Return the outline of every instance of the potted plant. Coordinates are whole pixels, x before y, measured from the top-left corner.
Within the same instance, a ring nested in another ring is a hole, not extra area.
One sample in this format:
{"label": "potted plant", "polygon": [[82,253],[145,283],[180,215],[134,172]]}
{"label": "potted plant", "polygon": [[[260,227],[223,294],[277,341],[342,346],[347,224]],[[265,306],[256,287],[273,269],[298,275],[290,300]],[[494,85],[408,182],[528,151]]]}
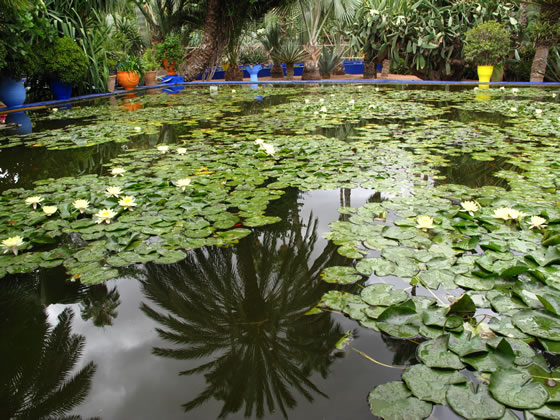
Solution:
{"label": "potted plant", "polygon": [[142,57],[142,60],[145,71],[144,76],[144,81],[146,86],[152,86],[156,85],[156,72],[159,67],[158,63],[153,55],[151,48],[147,48]]}
{"label": "potted plant", "polygon": [[322,79],[330,79],[333,72],[335,68],[340,62],[343,54],[343,50],[336,51],[335,48],[329,48],[323,47],[322,49],[321,56],[318,63],[320,73]]}
{"label": "potted plant", "polygon": [[275,57],[279,62],[286,64],[286,78],[289,80],[293,80],[294,76],[294,65],[295,63],[303,60],[305,56],[305,52],[301,46],[292,40],[289,40],[282,43],[281,47],[277,51],[272,51],[271,55]]}
{"label": "potted plant", "polygon": [[118,64],[117,79],[118,83],[126,90],[131,90],[135,88],[138,84],[140,79],[144,72],[143,62],[140,56],[129,55]]}
{"label": "potted plant", "polygon": [[[489,83],[493,70],[493,65],[499,63],[507,56],[510,46],[510,37],[504,25],[494,21],[488,21],[473,28],[466,33],[465,44],[463,52],[466,61],[471,62],[477,66],[478,75],[480,83]],[[486,90],[490,87],[487,84],[478,86]]]}
{"label": "potted plant", "polygon": [[245,65],[245,69],[250,76],[251,81],[258,81],[258,73],[262,68],[262,64],[267,61],[267,55],[263,48],[259,45],[244,45],[240,50],[240,62]]}
{"label": "potted plant", "polygon": [[117,73],[117,61],[112,59],[107,59],[106,64],[108,77],[107,82],[107,91],[110,92],[114,92],[116,83]]}
{"label": "potted plant", "polygon": [[185,60],[185,51],[180,39],[179,35],[168,35],[163,42],[158,43],[156,46],[156,60],[161,63],[168,73],[168,75],[176,75],[176,68]]}
{"label": "potted plant", "polygon": [[68,37],[57,38],[52,44],[51,44],[42,49],[39,54],[43,67],[41,71],[43,77],[50,83],[51,89],[55,99],[64,100],[71,98],[72,85],[77,83],[83,80],[87,73],[87,58],[79,45],[72,39]]}
{"label": "potted plant", "polygon": [[272,62],[272,65],[270,73],[271,78],[276,79],[280,79],[284,78],[284,73],[281,64],[278,59],[276,54],[272,53],[279,49],[281,44],[280,30],[277,24],[266,26],[264,37],[260,40],[263,46],[269,55]]}

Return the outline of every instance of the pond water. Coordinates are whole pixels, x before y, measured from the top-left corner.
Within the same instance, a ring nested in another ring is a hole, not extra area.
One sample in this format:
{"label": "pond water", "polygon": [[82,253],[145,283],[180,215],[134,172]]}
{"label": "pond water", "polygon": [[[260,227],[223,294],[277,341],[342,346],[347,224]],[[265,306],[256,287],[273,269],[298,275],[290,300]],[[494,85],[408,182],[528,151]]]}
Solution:
{"label": "pond water", "polygon": [[[68,415],[107,419],[195,418],[340,419],[395,418],[460,418],[465,409],[455,401],[470,398],[464,381],[480,384],[478,397],[489,383],[493,395],[479,404],[509,419],[526,415],[554,418],[556,391],[549,383],[541,405],[511,402],[501,396],[500,379],[510,369],[556,369],[560,324],[559,272],[557,183],[560,116],[555,92],[527,89],[519,93],[494,89],[482,96],[475,90],[377,88],[373,86],[262,87],[257,90],[240,86],[212,91],[205,87],[188,88],[175,95],[153,94],[77,104],[70,108],[29,113],[31,124],[0,134],[0,240],[20,234],[25,241],[0,256],[1,385],[0,418],[37,418]],[[444,342],[457,361],[443,355],[436,362],[424,357],[422,349],[449,335],[463,341],[489,340],[482,349],[460,350]],[[431,397],[417,390],[412,365],[436,375],[461,372],[461,378],[426,381]],[[533,337],[518,320],[525,310],[546,318]],[[512,207],[527,214],[501,220],[490,213],[500,207]],[[405,368],[407,389],[396,388],[382,397],[369,391],[400,382]],[[129,207],[121,203],[124,194],[106,194],[108,186],[117,186],[137,201]],[[529,228],[529,216],[539,214],[550,228]],[[464,200],[476,201],[475,216],[459,210]],[[115,209],[115,214],[96,223],[97,209]],[[415,226],[420,215],[431,215],[434,226]],[[75,199],[87,199],[89,206],[83,213],[73,205]],[[24,201],[33,195],[42,197],[37,210]],[[43,214],[39,206],[57,205],[54,215]],[[456,309],[466,294],[473,309]],[[496,334],[479,334],[488,322]],[[396,412],[386,411],[378,401],[388,401]],[[112,171],[123,167],[124,177]],[[435,390],[438,380],[447,387]]]}

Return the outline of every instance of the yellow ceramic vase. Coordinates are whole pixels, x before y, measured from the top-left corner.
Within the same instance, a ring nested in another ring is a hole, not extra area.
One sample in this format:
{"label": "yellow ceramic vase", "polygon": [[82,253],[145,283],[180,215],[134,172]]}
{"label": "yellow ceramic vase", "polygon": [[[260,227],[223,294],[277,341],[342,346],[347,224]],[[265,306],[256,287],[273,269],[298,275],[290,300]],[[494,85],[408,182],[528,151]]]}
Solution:
{"label": "yellow ceramic vase", "polygon": [[[479,65],[478,67],[477,65],[477,69],[479,80],[479,82],[483,83],[489,83],[493,72],[493,66],[489,65]],[[486,89],[490,88],[488,84],[483,84],[485,85],[479,85],[479,89]]]}

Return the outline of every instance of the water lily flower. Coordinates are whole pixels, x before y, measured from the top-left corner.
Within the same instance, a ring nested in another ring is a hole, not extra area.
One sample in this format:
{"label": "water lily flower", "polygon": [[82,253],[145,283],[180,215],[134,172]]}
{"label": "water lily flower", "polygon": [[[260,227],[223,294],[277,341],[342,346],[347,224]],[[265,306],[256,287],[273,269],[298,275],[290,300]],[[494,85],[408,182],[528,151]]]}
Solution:
{"label": "water lily flower", "polygon": [[141,127],[137,126],[135,126],[134,129],[136,131],[141,131]]}
{"label": "water lily flower", "polygon": [[186,148],[181,147],[177,149],[177,153],[181,155],[184,154],[186,154],[187,150]]}
{"label": "water lily flower", "polygon": [[305,99],[304,102],[305,104],[309,104],[310,103],[309,99]]}
{"label": "water lily flower", "polygon": [[379,88],[377,86],[375,89],[376,92],[379,92]]}
{"label": "water lily flower", "polygon": [[535,114],[541,114],[543,111],[540,109],[535,109]]}
{"label": "water lily flower", "polygon": [[416,227],[425,231],[429,229],[433,228],[433,218],[429,216],[424,215],[417,217],[417,223]]}
{"label": "water lily flower", "polygon": [[460,203],[463,209],[462,211],[466,211],[467,212],[472,216],[474,216],[474,212],[478,211],[481,207],[474,201],[465,201]]}
{"label": "water lily flower", "polygon": [[164,154],[169,150],[169,146],[167,145],[160,145],[162,146],[158,146],[157,149],[160,152]]}
{"label": "water lily flower", "polygon": [[117,198],[121,193],[122,192],[120,187],[117,187],[111,186],[106,188],[106,194],[109,196],[113,196]]}
{"label": "water lily flower", "polygon": [[319,113],[319,111],[314,111],[314,115],[318,115]]}
{"label": "water lily flower", "polygon": [[191,181],[190,178],[184,178],[176,181],[176,185],[181,188],[182,191],[185,191],[186,187],[190,185]]}
{"label": "water lily flower", "polygon": [[370,104],[368,107],[368,109],[375,109],[377,106],[374,104]]}
{"label": "water lily flower", "polygon": [[231,92],[233,93],[236,93],[236,90],[234,89],[233,88]]}
{"label": "water lily flower", "polygon": [[516,107],[512,107],[509,109],[513,112],[517,112],[518,109]]}
{"label": "water lily flower", "polygon": [[523,212],[519,211],[515,209],[510,209],[509,213],[509,217],[514,220],[523,218],[523,217],[527,215]]}
{"label": "water lily flower", "polygon": [[519,89],[517,88],[512,88],[511,91],[514,95],[515,94],[519,93]]}
{"label": "water lily flower", "polygon": [[96,219],[97,217],[96,223],[100,223],[104,222],[108,224],[110,223],[111,219],[115,217],[118,214],[112,210],[113,209],[108,209],[99,210],[95,215]]}
{"label": "water lily flower", "polygon": [[89,200],[79,199],[73,202],[73,207],[78,210],[82,213],[87,209],[89,205]]}
{"label": "water lily flower", "polygon": [[324,103],[324,98],[320,98],[319,101],[319,103]]}
{"label": "water lily flower", "polygon": [[334,98],[335,96],[335,94],[330,94],[330,97]]}
{"label": "water lily flower", "polygon": [[120,200],[119,200],[118,204],[124,208],[130,210],[134,207],[137,206],[137,202],[136,204],[135,199],[133,196],[125,196]]}
{"label": "water lily flower", "polygon": [[258,145],[262,145],[264,142],[264,140],[260,138],[257,139],[253,142]]}
{"label": "water lily flower", "polygon": [[275,151],[275,149],[273,145],[271,144],[263,143],[261,146],[268,155],[274,155]]}
{"label": "water lily flower", "polygon": [[23,243],[23,238],[19,236],[14,236],[6,239],[1,242],[1,244],[4,249],[4,253],[11,251],[17,256],[18,250],[18,248],[22,246],[24,242]]}
{"label": "water lily flower", "polygon": [[36,209],[37,205],[41,203],[43,200],[44,199],[40,196],[32,196],[25,199],[25,203],[28,205],[32,205],[34,210]]}
{"label": "water lily flower", "polygon": [[493,217],[496,218],[506,220],[514,219],[518,219],[524,217],[525,213],[522,212],[515,209],[509,208],[499,208],[494,211]]}
{"label": "water lily flower", "polygon": [[42,209],[44,213],[48,216],[50,216],[55,213],[56,213],[57,209],[57,207],[55,206],[43,206]]}
{"label": "water lily flower", "polygon": [[56,113],[57,111],[58,113],[58,108],[52,108],[52,112]]}
{"label": "water lily flower", "polygon": [[327,110],[326,106],[322,106],[320,109],[320,112],[327,112]]}
{"label": "water lily flower", "polygon": [[504,88],[506,87],[502,86],[501,85],[500,90],[504,91],[506,89]]}
{"label": "water lily flower", "polygon": [[115,177],[121,175],[119,176],[123,176],[123,175],[126,171],[125,169],[118,167],[117,168],[113,168],[111,171],[111,174]]}
{"label": "water lily flower", "polygon": [[354,106],[355,102],[355,101],[356,100],[352,99],[347,103],[351,106]]}
{"label": "water lily flower", "polygon": [[545,223],[546,221],[546,219],[539,216],[531,216],[530,221],[531,224],[530,229],[537,228],[535,229],[540,229],[546,227]]}

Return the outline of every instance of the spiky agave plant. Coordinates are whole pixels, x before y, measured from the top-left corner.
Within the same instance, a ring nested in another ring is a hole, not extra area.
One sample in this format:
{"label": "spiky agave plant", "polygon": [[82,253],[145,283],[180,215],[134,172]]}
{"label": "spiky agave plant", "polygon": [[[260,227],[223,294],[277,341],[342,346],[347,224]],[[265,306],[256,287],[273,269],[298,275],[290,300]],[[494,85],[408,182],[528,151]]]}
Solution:
{"label": "spiky agave plant", "polygon": [[289,80],[293,80],[294,74],[294,63],[302,61],[305,57],[305,52],[303,48],[296,42],[292,40],[286,40],[275,53],[274,51],[273,54],[280,63],[286,63],[286,78]]}

